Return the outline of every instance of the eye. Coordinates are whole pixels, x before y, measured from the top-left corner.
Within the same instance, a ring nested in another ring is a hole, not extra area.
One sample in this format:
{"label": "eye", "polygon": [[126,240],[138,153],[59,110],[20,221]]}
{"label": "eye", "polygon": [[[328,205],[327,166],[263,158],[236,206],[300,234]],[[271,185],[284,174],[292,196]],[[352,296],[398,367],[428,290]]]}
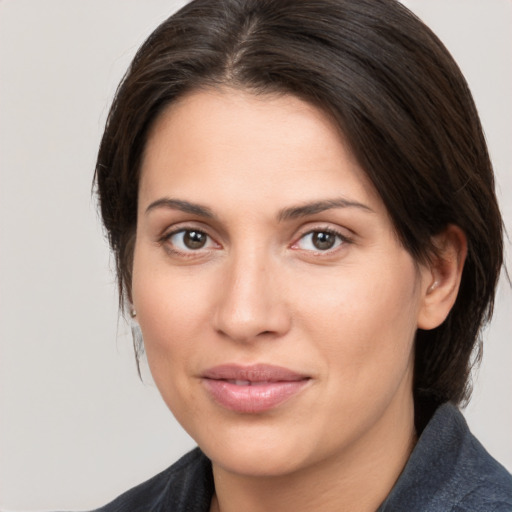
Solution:
{"label": "eye", "polygon": [[309,251],[327,251],[338,248],[343,243],[347,241],[346,237],[345,237],[335,231],[323,229],[325,230],[317,230],[306,233],[294,244],[294,248]]}
{"label": "eye", "polygon": [[179,252],[190,252],[216,247],[216,245],[208,235],[202,231],[195,229],[181,229],[181,230],[171,233],[165,237],[166,241],[171,244],[173,249]]}

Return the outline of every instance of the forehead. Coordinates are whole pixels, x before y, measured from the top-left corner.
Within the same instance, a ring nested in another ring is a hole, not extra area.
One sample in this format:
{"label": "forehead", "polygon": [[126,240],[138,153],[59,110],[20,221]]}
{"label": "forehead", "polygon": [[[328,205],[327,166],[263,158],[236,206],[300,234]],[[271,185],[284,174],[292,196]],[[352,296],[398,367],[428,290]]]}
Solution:
{"label": "forehead", "polygon": [[149,135],[143,159],[140,189],[141,203],[163,193],[194,195],[195,200],[212,200],[215,193],[221,198],[235,197],[249,204],[263,198],[295,202],[315,200],[330,196],[351,195],[354,200],[380,202],[376,192],[345,142],[340,130],[322,110],[292,95],[256,95],[243,91],[228,89],[210,89],[190,93],[168,107],[155,122]]}

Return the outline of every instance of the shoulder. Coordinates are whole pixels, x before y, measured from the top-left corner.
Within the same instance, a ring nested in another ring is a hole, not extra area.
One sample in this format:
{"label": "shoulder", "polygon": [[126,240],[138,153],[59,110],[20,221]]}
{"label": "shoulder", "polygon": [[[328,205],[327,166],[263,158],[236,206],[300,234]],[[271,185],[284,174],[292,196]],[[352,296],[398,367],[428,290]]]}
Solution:
{"label": "shoulder", "polygon": [[490,455],[476,438],[468,432],[461,445],[459,463],[451,479],[451,484],[460,487],[459,495],[460,499],[453,508],[452,512],[512,512],[512,477],[509,472]]}
{"label": "shoulder", "polygon": [[464,418],[458,409],[450,404],[443,404],[435,413],[423,432],[403,472],[392,491],[378,512],[422,511],[429,512],[512,512],[512,477],[504,467],[491,457],[482,445],[471,433]]}
{"label": "shoulder", "polygon": [[184,456],[173,465],[145,482],[127,491],[108,504],[92,512],[178,512],[187,510],[208,511],[213,491],[213,480],[210,460],[197,448]]}
{"label": "shoulder", "polygon": [[512,512],[512,476],[501,464],[490,455],[479,441],[472,435],[462,414],[453,405],[446,405],[446,413],[447,423],[454,422],[452,437],[455,441],[457,459],[451,468],[449,481],[451,486],[456,486],[459,490],[453,493],[458,499],[452,510],[454,512]]}

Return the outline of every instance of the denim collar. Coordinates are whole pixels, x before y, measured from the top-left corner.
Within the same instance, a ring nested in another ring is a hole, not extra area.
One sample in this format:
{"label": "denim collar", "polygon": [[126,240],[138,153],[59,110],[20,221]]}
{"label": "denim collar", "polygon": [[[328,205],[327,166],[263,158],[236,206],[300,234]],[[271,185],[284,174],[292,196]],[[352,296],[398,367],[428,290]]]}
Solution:
{"label": "denim collar", "polygon": [[486,512],[501,510],[512,511],[512,477],[504,468],[491,457],[471,433],[462,414],[454,405],[447,403],[438,408],[422,433],[401,475],[390,493],[377,512],[438,512],[457,511]]}

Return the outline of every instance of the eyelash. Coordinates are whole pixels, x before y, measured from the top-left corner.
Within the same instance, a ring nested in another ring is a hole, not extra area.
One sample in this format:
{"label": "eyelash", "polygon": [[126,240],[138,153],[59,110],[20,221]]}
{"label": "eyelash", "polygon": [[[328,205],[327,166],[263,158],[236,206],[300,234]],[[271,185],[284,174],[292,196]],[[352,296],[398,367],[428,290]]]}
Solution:
{"label": "eyelash", "polygon": [[[173,237],[181,233],[181,234],[185,235],[187,233],[196,233],[207,237],[206,244],[208,241],[213,242],[213,238],[203,230],[190,227],[188,228],[184,227],[165,234],[160,238],[159,242],[165,247],[166,251],[174,255],[182,257],[197,257],[200,253],[204,254],[204,251],[211,251],[213,248],[199,248],[196,250],[193,249],[183,250],[176,249],[170,241]],[[217,246],[216,242],[214,242]]]}
{"label": "eyelash", "polygon": [[[203,230],[190,227],[190,228],[183,227],[165,234],[159,239],[159,243],[165,246],[166,251],[174,255],[182,257],[197,257],[205,251],[211,252],[212,248],[203,248],[183,250],[177,250],[169,241],[175,236],[181,233],[184,235],[193,232],[207,237],[207,243],[209,241],[220,247],[213,239],[210,235]],[[318,255],[329,255],[335,253],[341,246],[353,243],[352,239],[336,230],[329,227],[310,229],[302,234],[291,244],[290,248],[300,250],[297,246],[301,240],[308,236],[318,233],[333,235],[336,239],[334,243],[337,244],[334,248],[310,250],[304,250],[308,253]]]}
{"label": "eyelash", "polygon": [[317,255],[330,255],[336,252],[341,246],[352,243],[353,241],[351,238],[343,234],[336,230],[329,227],[325,227],[323,228],[319,228],[311,229],[304,233],[300,235],[296,242],[292,244],[291,248],[295,248],[301,240],[308,236],[316,234],[326,234],[331,235],[335,237],[335,244],[338,243],[335,247],[324,250],[320,249],[312,250],[307,250],[307,252]]}

